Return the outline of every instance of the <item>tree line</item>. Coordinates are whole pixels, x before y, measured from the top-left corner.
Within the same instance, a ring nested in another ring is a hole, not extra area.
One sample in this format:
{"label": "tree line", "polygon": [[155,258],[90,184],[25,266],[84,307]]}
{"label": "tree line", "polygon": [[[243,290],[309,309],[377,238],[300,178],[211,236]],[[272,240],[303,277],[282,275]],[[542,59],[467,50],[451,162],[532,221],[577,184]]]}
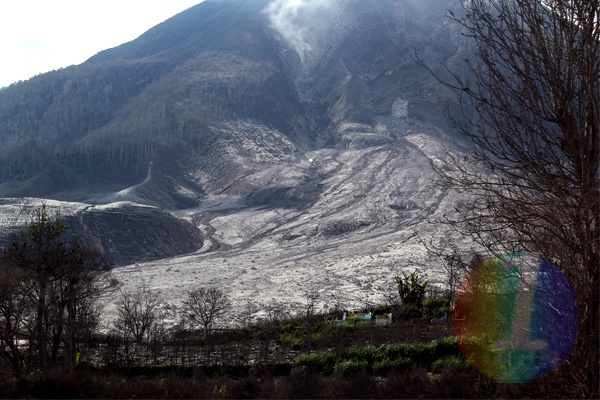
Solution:
{"label": "tree line", "polygon": [[[201,58],[178,67],[173,71],[169,61],[137,61],[123,60],[77,66],[36,77],[0,91],[0,183],[19,181],[23,182],[47,171],[59,171],[56,175],[67,173],[71,175],[70,179],[57,183],[56,187],[78,187],[88,184],[110,182],[127,183],[143,175],[149,162],[163,155],[170,159],[175,152],[182,151],[184,155],[191,148],[201,151],[223,138],[223,130],[211,128],[223,121],[257,119],[284,132],[295,130],[287,121],[291,120],[290,116],[285,117],[271,111],[281,102],[289,103],[284,77],[260,69],[258,65],[245,60],[231,60],[240,70],[233,80],[224,81],[218,73],[206,70],[206,61]],[[195,81],[188,78],[197,74],[199,68],[202,72]]]}
{"label": "tree line", "polygon": [[[80,360],[81,350],[97,339],[102,315],[102,305],[107,296],[114,296],[117,291],[116,316],[112,330],[120,336],[128,350],[130,342],[139,345],[166,338],[166,326],[163,322],[162,303],[155,293],[145,287],[130,291],[119,290],[119,283],[111,274],[112,267],[105,255],[96,250],[84,247],[75,237],[68,234],[68,227],[57,217],[50,216],[46,207],[42,206],[38,209],[32,222],[9,243],[0,253],[0,362],[17,376],[36,370],[46,372],[57,367],[72,370]],[[211,331],[220,318],[230,310],[231,305],[227,296],[217,288],[209,287],[190,291],[184,303],[181,317],[201,326],[206,336],[210,336]]]}

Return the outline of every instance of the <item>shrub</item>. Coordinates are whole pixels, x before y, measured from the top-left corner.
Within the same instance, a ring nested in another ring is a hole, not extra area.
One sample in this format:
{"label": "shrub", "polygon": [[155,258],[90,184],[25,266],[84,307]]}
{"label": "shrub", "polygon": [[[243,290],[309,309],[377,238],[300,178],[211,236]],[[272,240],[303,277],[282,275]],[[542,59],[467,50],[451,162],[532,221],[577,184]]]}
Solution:
{"label": "shrub", "polygon": [[389,305],[379,305],[371,309],[372,314],[375,316],[385,316],[389,315],[389,313],[393,312],[393,307]]}
{"label": "shrub", "polygon": [[439,318],[443,317],[445,313],[450,313],[450,299],[446,297],[435,297],[437,298],[425,299],[423,302],[423,307],[429,309],[431,317]]}
{"label": "shrub", "polygon": [[431,343],[433,355],[436,359],[441,358],[448,356],[455,355],[460,355],[460,350],[459,343],[456,337],[451,336],[441,339],[435,340]]}
{"label": "shrub", "polygon": [[[351,373],[364,369],[378,375],[384,375],[392,369],[403,370],[413,365],[421,365],[426,368],[433,368],[434,362],[450,357],[461,357],[457,339],[452,336],[429,343],[405,343],[390,345],[382,345],[378,347],[370,346],[352,346],[338,353],[330,352],[315,353],[306,355],[302,355],[297,358],[295,364],[299,371],[318,373],[324,375],[328,375],[334,372]],[[438,363],[439,369],[443,364]]]}
{"label": "shrub", "polygon": [[341,357],[345,359],[357,361],[365,361],[369,364],[373,363],[377,359],[379,358],[377,348],[370,346],[352,346],[343,353]]}
{"label": "shrub", "polygon": [[402,357],[392,360],[385,358],[380,360],[373,363],[371,367],[373,374],[378,375],[385,375],[392,370],[397,370],[399,371],[408,369],[414,364],[412,360],[408,358]]}
{"label": "shrub", "polygon": [[300,350],[302,346],[303,340],[303,338],[290,333],[285,333],[281,335],[280,336],[280,342],[293,350]]}
{"label": "shrub", "polygon": [[323,353],[304,354],[296,358],[295,363],[299,371],[306,373],[318,373],[324,375],[328,375],[334,372],[334,369],[339,360],[338,355],[332,352],[321,352]]}
{"label": "shrub", "polygon": [[357,373],[362,370],[364,370],[369,366],[369,362],[365,360],[349,359],[335,365],[334,372],[338,373],[349,374],[353,374]]}
{"label": "shrub", "polygon": [[433,362],[431,366],[431,370],[433,373],[437,373],[441,372],[444,368],[451,366],[455,367],[457,369],[466,370],[470,368],[470,363],[464,357],[455,355],[451,355],[437,360]]}

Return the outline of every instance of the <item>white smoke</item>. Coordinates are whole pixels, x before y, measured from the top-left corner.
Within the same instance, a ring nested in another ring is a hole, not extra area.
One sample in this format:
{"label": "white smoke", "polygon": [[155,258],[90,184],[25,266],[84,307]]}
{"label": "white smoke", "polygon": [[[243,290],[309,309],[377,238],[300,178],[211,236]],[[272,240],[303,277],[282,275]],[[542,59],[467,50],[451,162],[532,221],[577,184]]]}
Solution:
{"label": "white smoke", "polygon": [[310,54],[317,51],[323,37],[331,27],[335,25],[335,19],[340,2],[340,0],[275,0],[267,7],[267,11],[270,17],[272,28],[279,32],[288,45],[296,51],[304,63]]}

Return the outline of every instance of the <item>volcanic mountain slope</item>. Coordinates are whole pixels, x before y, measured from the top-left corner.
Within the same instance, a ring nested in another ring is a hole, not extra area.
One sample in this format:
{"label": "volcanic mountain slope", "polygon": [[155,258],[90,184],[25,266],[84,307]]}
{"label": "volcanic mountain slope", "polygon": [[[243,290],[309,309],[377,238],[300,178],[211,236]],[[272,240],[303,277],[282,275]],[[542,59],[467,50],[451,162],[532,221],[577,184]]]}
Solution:
{"label": "volcanic mountain slope", "polygon": [[[83,64],[47,74],[0,90],[0,195],[15,197],[30,196],[64,201],[56,204],[97,244],[121,264],[132,264],[116,271],[127,287],[144,284],[161,289],[174,303],[188,288],[210,284],[226,288],[239,303],[251,298],[262,303],[282,299],[301,304],[301,294],[312,290],[320,295],[322,308],[329,307],[332,293],[350,303],[366,295],[383,297],[383,290],[402,269],[427,268],[438,283],[443,283],[440,266],[425,250],[421,239],[437,249],[457,243],[450,232],[426,222],[452,210],[452,204],[462,199],[448,188],[439,187],[433,167],[448,152],[466,151],[467,147],[454,132],[448,114],[455,113],[454,95],[413,60],[415,51],[430,65],[457,63],[469,54],[469,47],[446,14],[461,5],[452,0],[368,0],[287,2],[278,0],[208,0],[162,23],[130,43],[100,53]],[[175,232],[170,239],[182,243],[149,249],[170,234],[137,240],[149,221],[159,215],[162,221],[152,231]],[[123,250],[113,245],[129,239],[131,246]],[[12,199],[10,208],[32,200]],[[168,258],[199,250],[180,258]],[[117,212],[120,218],[103,215]]]}
{"label": "volcanic mountain slope", "polygon": [[[430,1],[354,0],[341,2],[307,1],[290,11],[288,2],[208,0],[164,22],[134,41],[96,55],[83,64],[47,74],[0,90],[0,195],[27,196],[94,202],[121,199],[170,208],[184,208],[196,204],[203,195],[222,193],[243,177],[311,150],[326,147],[351,148],[387,144],[406,131],[407,123],[420,123],[448,131],[450,127],[444,114],[446,90],[434,84],[431,75],[411,59],[416,48],[431,65],[460,54],[460,31],[444,17],[453,1]],[[154,178],[123,194],[122,190],[144,181],[152,162]]]}

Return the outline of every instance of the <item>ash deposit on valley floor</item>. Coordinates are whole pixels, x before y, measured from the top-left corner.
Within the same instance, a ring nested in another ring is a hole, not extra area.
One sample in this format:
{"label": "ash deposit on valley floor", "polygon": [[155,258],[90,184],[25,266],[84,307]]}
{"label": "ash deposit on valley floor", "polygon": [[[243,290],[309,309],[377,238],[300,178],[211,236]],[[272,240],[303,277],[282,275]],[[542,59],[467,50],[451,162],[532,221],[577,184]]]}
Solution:
{"label": "ash deposit on valley floor", "polygon": [[402,1],[374,0],[287,2],[276,0],[233,1],[207,0],[155,27],[135,40],[97,54],[83,64],[48,73],[0,90],[0,238],[6,243],[10,234],[24,227],[42,202],[59,215],[86,244],[101,249],[115,265],[114,273],[126,291],[142,285],[157,291],[167,304],[168,318],[175,323],[182,298],[193,288],[213,286],[223,290],[234,302],[233,314],[239,315],[250,305],[258,307],[258,318],[273,304],[283,304],[293,314],[302,311],[308,296],[316,297],[317,310],[361,308],[383,302],[394,289],[394,276],[420,268],[435,286],[446,284],[444,262],[426,250],[450,251],[454,246],[468,251],[472,244],[459,238],[447,225],[434,223],[453,213],[455,203],[468,200],[440,183],[439,174],[448,153],[460,157],[470,149],[454,129],[451,116],[457,116],[456,96],[414,60],[416,54],[430,65],[457,65],[472,51],[457,25],[447,18],[449,10],[459,13],[456,2],[445,0]]}

